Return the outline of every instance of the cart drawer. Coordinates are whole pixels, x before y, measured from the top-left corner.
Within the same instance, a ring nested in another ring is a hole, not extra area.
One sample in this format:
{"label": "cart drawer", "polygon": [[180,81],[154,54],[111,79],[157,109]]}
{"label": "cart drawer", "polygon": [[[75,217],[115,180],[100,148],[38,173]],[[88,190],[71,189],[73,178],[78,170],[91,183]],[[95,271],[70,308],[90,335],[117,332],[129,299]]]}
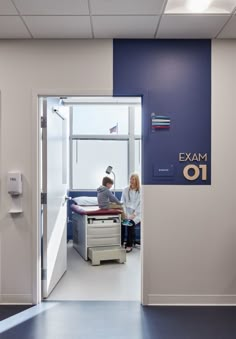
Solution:
{"label": "cart drawer", "polygon": [[107,227],[93,227],[91,226],[87,228],[87,235],[89,236],[104,237],[112,237],[120,234],[121,230],[120,226],[118,225],[114,226]]}
{"label": "cart drawer", "polygon": [[107,246],[120,245],[120,236],[114,236],[112,237],[106,237],[102,238],[88,237],[87,240],[87,246],[90,247],[103,246]]}

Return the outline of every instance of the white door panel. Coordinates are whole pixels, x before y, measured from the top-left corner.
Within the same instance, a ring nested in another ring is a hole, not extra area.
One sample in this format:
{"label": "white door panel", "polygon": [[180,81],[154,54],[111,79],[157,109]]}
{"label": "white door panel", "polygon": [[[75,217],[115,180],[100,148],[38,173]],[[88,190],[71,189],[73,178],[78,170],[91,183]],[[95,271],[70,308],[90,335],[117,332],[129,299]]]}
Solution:
{"label": "white door panel", "polygon": [[[43,192],[47,192],[47,204],[43,206],[43,285],[43,297],[47,298],[57,283],[65,272],[67,267],[67,234],[66,230],[67,208],[65,201],[65,196],[67,192],[68,182],[67,168],[68,166],[68,154],[67,150],[68,146],[68,120],[69,122],[68,108],[60,107],[58,98],[43,98],[43,114],[47,121],[47,127],[43,129],[43,161]],[[55,107],[58,111],[53,111]]]}

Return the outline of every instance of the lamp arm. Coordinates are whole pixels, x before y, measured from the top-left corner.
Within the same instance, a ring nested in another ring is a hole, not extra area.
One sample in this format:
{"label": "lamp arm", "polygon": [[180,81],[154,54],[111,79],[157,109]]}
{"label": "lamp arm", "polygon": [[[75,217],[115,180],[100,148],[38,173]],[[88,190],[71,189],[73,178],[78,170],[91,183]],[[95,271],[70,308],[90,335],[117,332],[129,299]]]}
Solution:
{"label": "lamp arm", "polygon": [[115,185],[116,177],[114,172],[112,171],[110,172],[113,174],[114,178],[114,196],[115,194]]}

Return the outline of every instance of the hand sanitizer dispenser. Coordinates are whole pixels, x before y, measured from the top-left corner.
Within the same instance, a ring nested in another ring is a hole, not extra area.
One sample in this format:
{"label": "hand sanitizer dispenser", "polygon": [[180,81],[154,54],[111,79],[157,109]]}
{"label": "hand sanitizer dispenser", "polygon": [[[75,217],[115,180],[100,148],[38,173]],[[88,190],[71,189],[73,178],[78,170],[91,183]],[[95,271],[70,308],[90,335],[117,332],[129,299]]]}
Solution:
{"label": "hand sanitizer dispenser", "polygon": [[20,172],[8,172],[7,185],[7,189],[9,194],[13,196],[18,196],[18,195],[22,194],[22,176]]}

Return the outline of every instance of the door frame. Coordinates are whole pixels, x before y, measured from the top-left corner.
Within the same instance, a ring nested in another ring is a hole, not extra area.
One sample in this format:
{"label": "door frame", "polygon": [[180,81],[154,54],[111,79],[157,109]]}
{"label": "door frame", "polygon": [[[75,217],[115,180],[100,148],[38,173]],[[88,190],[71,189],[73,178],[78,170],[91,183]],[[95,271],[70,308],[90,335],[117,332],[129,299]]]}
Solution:
{"label": "door frame", "polygon": [[[44,96],[48,97],[53,96],[109,96],[113,97],[113,90],[106,89],[102,90],[86,90],[64,89],[32,89],[32,105],[31,138],[32,146],[31,150],[32,196],[32,211],[31,215],[32,225],[31,249],[32,253],[31,261],[32,283],[32,303],[37,304],[42,301],[41,288],[41,222],[40,224],[41,216],[41,161],[40,157],[41,145],[40,135],[41,129],[41,118],[39,108],[39,97]],[[145,290],[143,259],[144,243],[142,239],[141,256],[141,304],[146,305]],[[143,240],[143,226],[141,229],[141,236]],[[133,97],[133,94],[129,95]]]}

